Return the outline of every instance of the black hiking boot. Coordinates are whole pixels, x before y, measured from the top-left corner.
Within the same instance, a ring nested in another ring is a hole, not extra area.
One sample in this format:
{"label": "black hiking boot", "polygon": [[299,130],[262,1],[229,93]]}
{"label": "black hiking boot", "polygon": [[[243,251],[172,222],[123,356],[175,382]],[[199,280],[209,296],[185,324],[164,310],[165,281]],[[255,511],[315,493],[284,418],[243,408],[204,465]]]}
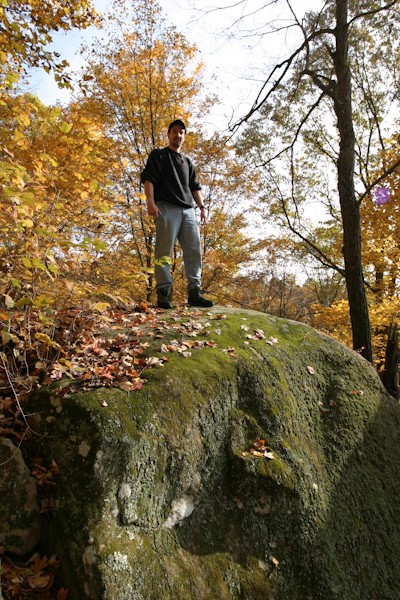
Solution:
{"label": "black hiking boot", "polygon": [[172,288],[162,288],[157,291],[158,302],[157,303],[158,308],[168,309],[172,309],[173,307],[171,302],[172,298]]}
{"label": "black hiking boot", "polygon": [[188,304],[192,306],[207,307],[211,307],[214,305],[213,301],[206,299],[201,293],[199,288],[197,288],[189,290],[188,297]]}

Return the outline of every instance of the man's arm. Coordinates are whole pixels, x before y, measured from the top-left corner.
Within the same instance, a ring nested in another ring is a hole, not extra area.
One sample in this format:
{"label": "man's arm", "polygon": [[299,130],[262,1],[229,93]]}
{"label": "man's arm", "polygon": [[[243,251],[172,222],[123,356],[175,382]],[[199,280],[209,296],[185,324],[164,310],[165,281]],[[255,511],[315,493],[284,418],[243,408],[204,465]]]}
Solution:
{"label": "man's arm", "polygon": [[201,216],[201,221],[203,225],[206,225],[208,220],[207,218],[207,214],[206,209],[204,204],[204,200],[200,190],[193,190],[192,194],[197,206],[200,208]]}
{"label": "man's arm", "polygon": [[156,218],[162,214],[160,210],[156,205],[154,199],[154,187],[153,183],[148,180],[146,180],[144,184],[146,199],[147,197],[147,203],[148,215]]}

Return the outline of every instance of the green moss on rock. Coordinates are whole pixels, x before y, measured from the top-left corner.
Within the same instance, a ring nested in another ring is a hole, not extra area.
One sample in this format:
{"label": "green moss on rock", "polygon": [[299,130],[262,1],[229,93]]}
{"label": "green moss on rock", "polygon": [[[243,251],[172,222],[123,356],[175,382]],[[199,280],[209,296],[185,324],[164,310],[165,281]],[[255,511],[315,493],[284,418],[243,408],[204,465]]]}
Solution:
{"label": "green moss on rock", "polygon": [[[233,599],[238,600],[360,600],[366,598],[398,600],[400,587],[400,535],[396,524],[400,510],[399,445],[400,407],[386,393],[372,367],[349,349],[306,326],[254,312],[214,307],[211,314],[226,313],[228,318],[214,322],[221,330],[217,347],[194,350],[189,360],[174,354],[164,368],[147,371],[148,383],[139,391],[131,393],[106,388],[60,397],[47,388],[31,401],[33,410],[41,410],[41,433],[52,436],[44,438],[43,449],[61,468],[58,487],[58,507],[51,526],[51,545],[60,555],[69,587],[78,600],[160,599],[171,600]],[[272,460],[247,454],[256,437],[264,438],[275,456]],[[279,341],[270,345],[264,340],[248,340],[240,326],[245,322],[251,332],[258,328]],[[220,349],[235,347],[234,358]]]}

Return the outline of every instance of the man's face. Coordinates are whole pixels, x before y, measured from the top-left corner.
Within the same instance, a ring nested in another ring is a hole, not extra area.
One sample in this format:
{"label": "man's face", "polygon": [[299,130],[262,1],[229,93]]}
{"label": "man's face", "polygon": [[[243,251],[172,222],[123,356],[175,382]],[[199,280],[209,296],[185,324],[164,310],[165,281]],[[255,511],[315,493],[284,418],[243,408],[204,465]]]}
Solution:
{"label": "man's face", "polygon": [[169,144],[170,148],[176,151],[179,151],[184,141],[185,137],[185,129],[178,125],[174,125],[171,129],[168,135]]}

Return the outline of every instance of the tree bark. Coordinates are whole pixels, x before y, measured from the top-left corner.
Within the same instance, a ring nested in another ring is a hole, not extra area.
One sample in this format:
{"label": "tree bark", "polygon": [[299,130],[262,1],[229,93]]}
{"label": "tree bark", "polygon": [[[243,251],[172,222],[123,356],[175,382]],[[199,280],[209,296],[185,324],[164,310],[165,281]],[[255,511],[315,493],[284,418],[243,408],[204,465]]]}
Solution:
{"label": "tree bark", "polygon": [[359,205],[356,200],[354,186],[355,138],[353,126],[351,90],[352,92],[351,74],[348,56],[348,0],[336,0],[336,49],[333,57],[337,81],[337,87],[334,97],[334,106],[340,138],[340,149],[337,167],[338,173],[338,187],[343,225],[343,252],[345,265],[346,283],[352,328],[353,342],[353,348],[360,351],[365,358],[372,363],[372,352],[369,317],[362,270],[361,239]]}

